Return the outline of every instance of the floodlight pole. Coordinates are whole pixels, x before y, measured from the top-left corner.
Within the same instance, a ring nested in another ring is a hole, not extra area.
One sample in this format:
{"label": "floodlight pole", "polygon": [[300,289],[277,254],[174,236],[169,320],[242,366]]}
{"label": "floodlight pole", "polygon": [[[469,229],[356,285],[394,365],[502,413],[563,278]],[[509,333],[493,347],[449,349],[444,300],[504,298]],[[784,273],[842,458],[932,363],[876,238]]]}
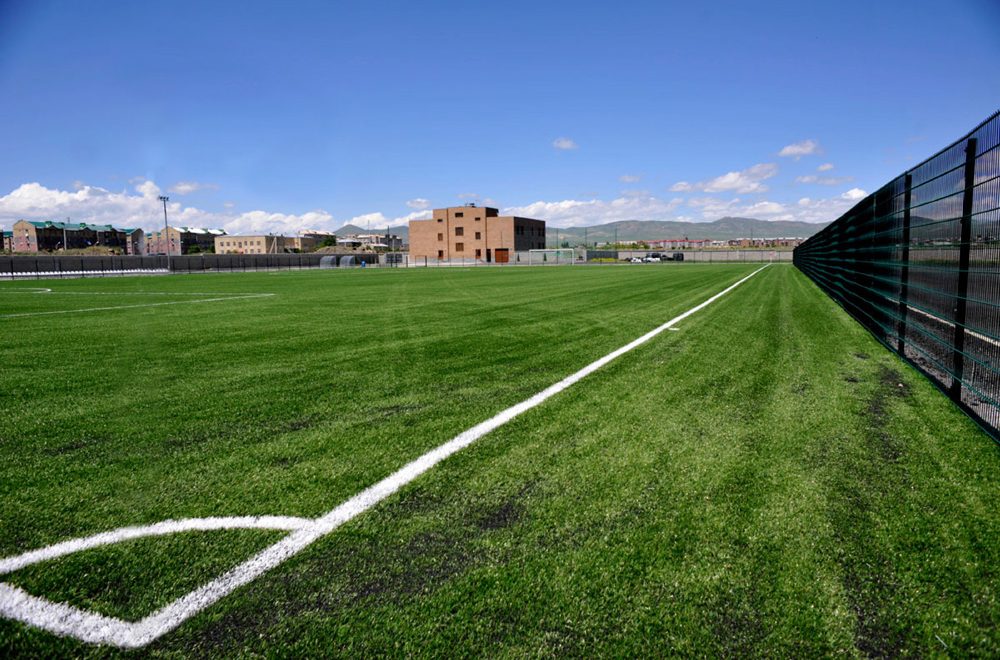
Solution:
{"label": "floodlight pole", "polygon": [[167,269],[169,274],[171,264],[169,235],[168,231],[167,208],[167,203],[169,200],[168,196],[161,195],[157,198],[163,203],[164,215],[164,239],[166,243]]}

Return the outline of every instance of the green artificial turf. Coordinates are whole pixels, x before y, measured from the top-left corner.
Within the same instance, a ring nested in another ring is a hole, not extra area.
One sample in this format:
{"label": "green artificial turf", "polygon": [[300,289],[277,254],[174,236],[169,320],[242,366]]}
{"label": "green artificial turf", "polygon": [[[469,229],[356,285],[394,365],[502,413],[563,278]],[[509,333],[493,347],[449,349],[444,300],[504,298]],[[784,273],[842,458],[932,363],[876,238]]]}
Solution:
{"label": "green artificial turf", "polygon": [[[196,655],[556,655],[919,655],[1000,653],[996,568],[1000,559],[1000,458],[996,445],[925,380],[883,348],[791,266],[772,266],[724,298],[451,458],[384,502],[145,648],[142,653]],[[0,314],[154,302],[163,296],[58,296],[60,291],[201,293],[275,293],[274,297],[4,319],[0,395],[0,556],[79,536],[171,518],[261,514],[315,517],[424,452],[677,315],[754,270],[757,266],[649,266],[279,273],[43,282],[54,294],[9,293],[35,283],[0,284]],[[189,533],[92,550],[2,577],[35,593],[124,618],[138,619],[275,539],[275,531]],[[103,654],[113,652],[0,620],[0,652],[7,654]]]}

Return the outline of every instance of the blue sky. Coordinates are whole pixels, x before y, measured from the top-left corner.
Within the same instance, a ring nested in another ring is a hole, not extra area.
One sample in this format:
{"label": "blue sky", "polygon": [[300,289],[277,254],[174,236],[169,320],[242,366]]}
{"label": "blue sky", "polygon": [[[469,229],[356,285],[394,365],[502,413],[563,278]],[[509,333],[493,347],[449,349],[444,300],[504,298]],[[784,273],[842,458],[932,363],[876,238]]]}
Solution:
{"label": "blue sky", "polygon": [[1000,4],[993,0],[878,2],[501,2],[292,2],[286,3],[0,2],[0,145],[0,225],[22,217],[111,222],[151,227],[158,223],[156,195],[167,191],[176,223],[224,226],[232,232],[337,227],[348,221],[379,228],[433,208],[477,200],[564,226],[628,219],[710,220],[726,215],[814,221],[834,220],[863,191],[871,191],[964,133],[1000,106]]}

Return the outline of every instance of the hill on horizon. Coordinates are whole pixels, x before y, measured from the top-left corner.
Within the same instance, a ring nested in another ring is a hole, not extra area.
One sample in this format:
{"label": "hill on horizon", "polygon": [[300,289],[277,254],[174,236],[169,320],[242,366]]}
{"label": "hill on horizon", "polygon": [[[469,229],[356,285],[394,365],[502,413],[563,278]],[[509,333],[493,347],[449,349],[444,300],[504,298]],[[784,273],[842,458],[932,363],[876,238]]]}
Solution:
{"label": "hill on horizon", "polygon": [[[751,218],[724,217],[710,222],[651,221],[625,220],[585,227],[559,227],[547,224],[547,243],[554,246],[559,242],[567,240],[572,244],[618,241],[673,239],[680,238],[726,240],[742,238],[787,238],[792,237],[807,238],[825,228],[829,223],[810,223],[798,221],[769,221]],[[385,229],[372,229],[371,233],[389,233],[398,235],[408,243],[408,226],[402,225]],[[353,234],[370,233],[365,229],[350,223],[334,231],[339,236]]]}

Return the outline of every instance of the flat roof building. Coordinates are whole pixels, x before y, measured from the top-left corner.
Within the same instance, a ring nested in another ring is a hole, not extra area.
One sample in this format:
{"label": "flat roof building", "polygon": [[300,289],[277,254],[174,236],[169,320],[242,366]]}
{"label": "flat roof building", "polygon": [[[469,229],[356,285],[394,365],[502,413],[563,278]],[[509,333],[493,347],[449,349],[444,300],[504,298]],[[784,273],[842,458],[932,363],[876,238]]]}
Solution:
{"label": "flat roof building", "polygon": [[541,220],[511,216],[500,216],[497,209],[470,204],[463,206],[434,209],[431,220],[410,220],[409,225],[409,242],[411,258],[445,261],[471,259],[481,260],[487,263],[506,263],[512,261],[512,252],[545,248],[545,222]]}
{"label": "flat roof building", "polygon": [[223,229],[210,229],[191,227],[176,227],[168,226],[165,230],[156,230],[149,233],[146,239],[146,254],[165,254],[178,255],[211,252],[214,248],[214,241],[215,237],[227,234]]}
{"label": "flat roof building", "polygon": [[291,252],[302,247],[304,243],[300,237],[289,237],[281,235],[226,235],[215,238],[215,253],[220,254],[269,254]]}

